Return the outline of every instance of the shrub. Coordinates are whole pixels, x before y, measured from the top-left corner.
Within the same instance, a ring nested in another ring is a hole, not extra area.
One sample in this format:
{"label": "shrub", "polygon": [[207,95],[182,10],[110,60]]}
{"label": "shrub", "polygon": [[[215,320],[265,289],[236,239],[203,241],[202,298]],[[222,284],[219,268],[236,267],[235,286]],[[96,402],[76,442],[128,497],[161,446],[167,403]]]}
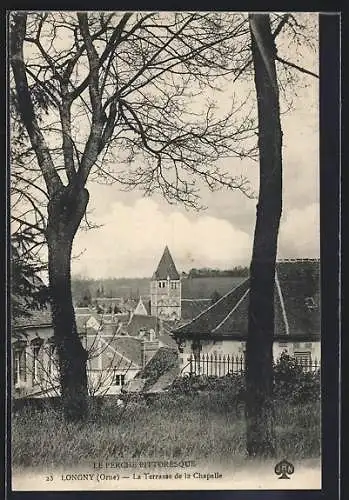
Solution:
{"label": "shrub", "polygon": [[[275,401],[284,401],[294,405],[313,402],[320,400],[320,372],[304,372],[296,359],[283,352],[279,359],[274,365],[274,383],[273,387],[274,397]],[[174,381],[171,390],[171,394],[194,395],[204,392],[209,393],[211,400],[216,402],[221,406],[226,406],[229,401],[234,404],[242,405],[244,401],[245,387],[245,375],[243,374],[232,374],[222,377],[199,375],[193,375],[180,378]]]}
{"label": "shrub", "polygon": [[245,384],[244,379],[244,375],[238,374],[230,374],[223,377],[200,375],[196,375],[178,378],[173,384],[170,390],[175,393],[193,393],[211,391],[224,392],[228,392],[233,396],[239,395],[244,388]]}
{"label": "shrub", "polygon": [[318,401],[321,393],[320,386],[320,372],[304,372],[301,366],[297,363],[296,359],[285,353],[283,353],[274,366],[274,395],[275,399],[283,400],[295,404]]}
{"label": "shrub", "polygon": [[204,375],[183,377],[175,380],[170,390],[170,394],[174,401],[178,401],[183,402],[185,398],[190,398],[193,404],[200,407],[204,406],[212,411],[219,412],[226,410],[235,410],[236,414],[241,414],[241,405],[243,405],[243,396],[245,389],[244,374],[230,374],[222,377]]}

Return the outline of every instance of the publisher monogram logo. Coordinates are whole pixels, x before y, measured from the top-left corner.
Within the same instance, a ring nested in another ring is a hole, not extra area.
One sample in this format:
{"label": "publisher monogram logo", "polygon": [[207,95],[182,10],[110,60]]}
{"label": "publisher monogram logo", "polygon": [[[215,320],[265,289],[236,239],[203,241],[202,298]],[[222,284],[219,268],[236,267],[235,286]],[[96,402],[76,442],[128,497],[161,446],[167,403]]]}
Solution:
{"label": "publisher monogram logo", "polygon": [[290,477],[288,477],[294,473],[294,468],[293,464],[284,459],[276,464],[274,470],[276,474],[276,475],[281,476],[277,479],[290,479]]}

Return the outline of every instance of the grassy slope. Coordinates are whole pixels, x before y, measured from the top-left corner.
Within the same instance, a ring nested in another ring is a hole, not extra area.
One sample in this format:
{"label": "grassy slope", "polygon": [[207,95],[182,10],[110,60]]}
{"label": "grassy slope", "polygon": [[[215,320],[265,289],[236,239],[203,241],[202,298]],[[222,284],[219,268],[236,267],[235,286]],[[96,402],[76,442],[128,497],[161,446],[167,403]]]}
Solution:
{"label": "grassy slope", "polygon": [[[153,402],[151,408],[143,402],[127,404],[126,409],[115,408],[113,400],[106,398],[103,408],[93,415],[82,425],[66,425],[61,417],[51,409],[39,410],[24,408],[13,417],[13,432],[12,453],[14,466],[66,466],[84,462],[92,457],[96,459],[119,458],[161,458],[222,460],[234,456],[238,462],[245,459],[245,426],[243,417],[218,397],[201,395],[177,396],[175,400],[169,397]],[[313,403],[299,407],[294,407],[284,404],[276,409],[276,425],[278,456],[286,456],[290,459],[316,458],[320,456],[320,409],[318,404]]]}

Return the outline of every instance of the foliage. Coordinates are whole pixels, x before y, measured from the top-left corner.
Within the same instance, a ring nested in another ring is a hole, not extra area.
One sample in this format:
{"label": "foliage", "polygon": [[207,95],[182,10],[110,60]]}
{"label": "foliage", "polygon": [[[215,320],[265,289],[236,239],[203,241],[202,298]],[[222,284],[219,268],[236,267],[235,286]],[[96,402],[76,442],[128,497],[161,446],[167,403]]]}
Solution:
{"label": "foliage", "polygon": [[81,299],[77,301],[77,306],[80,307],[87,307],[91,305],[92,305],[92,297],[91,292],[89,288],[83,290]]}
{"label": "foliage", "polygon": [[224,377],[208,376],[190,376],[176,379],[171,388],[171,392],[175,400],[182,395],[194,397],[195,396],[205,397],[206,405],[211,408],[219,408],[221,412],[230,408],[239,416],[242,416],[244,405],[244,397],[245,383],[243,374],[232,374]]}
{"label": "foliage", "polygon": [[188,272],[188,278],[216,277],[248,277],[249,273],[248,267],[236,266],[231,269],[226,270],[207,268],[199,268],[201,269],[193,268]]}
{"label": "foliage", "polygon": [[276,399],[289,401],[293,404],[301,404],[305,402],[320,401],[321,389],[320,371],[313,372],[313,371],[305,372],[295,358],[294,358],[283,352],[281,356],[274,365],[274,396]]}
{"label": "foliage", "polygon": [[47,286],[41,280],[38,275],[45,267],[22,257],[16,247],[12,244],[11,267],[11,307],[12,317],[14,320],[19,317],[30,317],[33,310],[45,308],[49,300],[49,291]]}
{"label": "foliage", "polygon": [[[278,403],[283,401],[292,405],[296,405],[314,402],[320,400],[321,391],[320,378],[320,372],[305,372],[297,362],[295,358],[283,353],[274,366],[274,374],[273,397]],[[245,374],[232,374],[224,377],[206,376],[192,376],[182,377],[174,381],[171,391],[176,394],[196,394],[200,392],[209,392],[214,399],[218,394],[223,395],[228,400],[235,401],[238,405],[243,404],[244,400],[245,386]]]}

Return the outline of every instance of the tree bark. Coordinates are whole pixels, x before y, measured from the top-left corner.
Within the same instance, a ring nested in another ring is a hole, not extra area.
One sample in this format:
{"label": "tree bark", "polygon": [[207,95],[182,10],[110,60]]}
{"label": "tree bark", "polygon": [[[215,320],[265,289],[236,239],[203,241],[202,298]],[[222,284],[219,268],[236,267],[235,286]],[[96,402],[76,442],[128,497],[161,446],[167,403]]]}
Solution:
{"label": "tree bark", "polygon": [[260,184],[252,258],[250,268],[250,284],[247,345],[246,350],[247,371],[246,376],[247,392],[246,401],[247,451],[249,456],[275,456],[274,420],[272,395],[273,379],[274,298],[275,270],[278,234],[282,208],[282,134],[280,120],[279,97],[275,63],[276,49],[270,26],[269,14],[250,14],[249,18],[252,44],[252,53],[255,75],[255,85],[258,103]]}
{"label": "tree bark", "polygon": [[87,374],[86,369],[87,353],[83,347],[78,335],[76,324],[71,291],[71,255],[73,240],[87,206],[89,196],[86,189],[73,189],[69,187],[65,187],[54,195],[48,204],[48,219],[47,232],[49,277],[55,340],[59,359],[61,392],[64,414],[67,420],[76,421],[83,419],[87,412]]}

